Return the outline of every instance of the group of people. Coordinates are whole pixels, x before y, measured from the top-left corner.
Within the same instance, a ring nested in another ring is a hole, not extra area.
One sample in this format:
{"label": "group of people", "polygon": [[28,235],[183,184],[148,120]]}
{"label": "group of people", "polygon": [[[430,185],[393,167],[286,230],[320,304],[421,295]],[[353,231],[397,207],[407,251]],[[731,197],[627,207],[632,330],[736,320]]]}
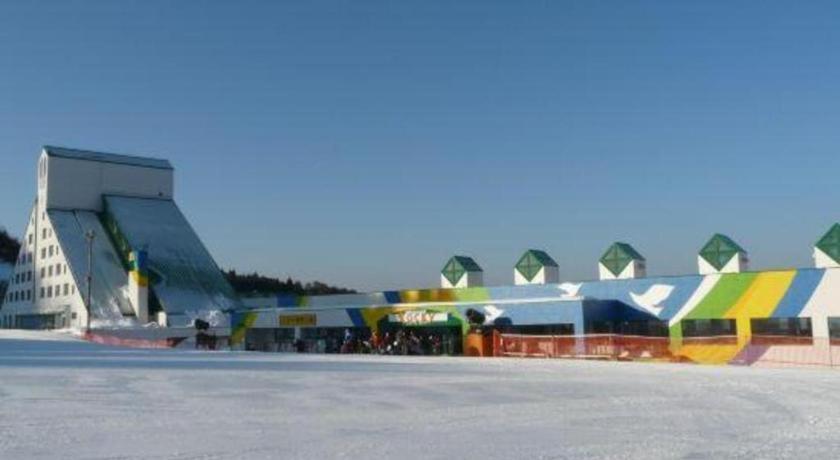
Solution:
{"label": "group of people", "polygon": [[399,330],[394,333],[388,332],[381,334],[374,330],[368,337],[359,337],[350,330],[346,329],[343,343],[340,349],[340,353],[347,354],[355,353],[368,354],[399,355],[440,355],[444,353],[444,342],[442,336],[435,334],[423,334],[417,333],[413,330]]}

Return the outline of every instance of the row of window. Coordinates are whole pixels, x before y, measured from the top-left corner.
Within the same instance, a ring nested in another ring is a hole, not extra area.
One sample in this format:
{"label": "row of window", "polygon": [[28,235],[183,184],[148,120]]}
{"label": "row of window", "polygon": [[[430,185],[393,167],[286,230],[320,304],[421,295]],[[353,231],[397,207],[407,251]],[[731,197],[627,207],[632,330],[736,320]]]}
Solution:
{"label": "row of window", "polygon": [[[750,328],[753,336],[773,336],[802,338],[809,338],[813,336],[813,331],[811,318],[789,317],[787,318],[758,318],[750,320]],[[671,334],[667,321],[651,320],[643,321],[611,321],[593,322],[588,325],[587,333],[606,333],[654,337],[667,337]],[[683,338],[722,337],[736,337],[738,328],[735,319],[691,319],[681,321],[680,325]],[[831,338],[840,338],[840,318],[828,318],[829,334]]]}
{"label": "row of window", "polygon": [[69,325],[71,321],[75,321],[78,316],[76,312],[72,312],[69,321],[66,314],[41,314],[11,315],[6,315],[0,316],[0,328],[38,329],[50,329],[63,328]]}
{"label": "row of window", "polygon": [[[76,291],[75,286],[69,283],[65,283],[63,284],[40,287],[39,296],[41,299],[46,298],[61,297],[70,295],[74,295]],[[26,289],[24,290],[17,290],[9,291],[6,295],[6,302],[31,301],[32,299],[32,289]]]}
{"label": "row of window", "polygon": [[40,289],[40,298],[48,298],[66,296],[75,294],[75,286],[68,283],[64,283],[63,285],[47,286],[46,287],[42,286]]}
{"label": "row of window", "polygon": [[[750,319],[750,326],[752,335],[757,336],[813,337],[811,318],[790,317],[788,318],[772,318]],[[737,336],[737,325],[735,319],[696,319],[681,321],[683,337],[712,337]],[[831,338],[840,337],[840,318],[828,318],[829,330]]]}
{"label": "row of window", "polygon": [[[75,286],[69,283],[64,283],[64,284],[45,286],[40,287],[39,298],[49,298],[66,296],[70,295],[74,295],[76,291]],[[6,295],[6,302],[31,301],[32,299],[32,289],[24,289],[22,290],[15,290],[9,291]]]}
{"label": "row of window", "polygon": [[[60,247],[57,245],[49,245],[41,248],[41,259],[43,260],[49,257],[60,255]],[[33,257],[32,252],[28,251],[22,251],[18,259],[18,264],[32,263]]]}
{"label": "row of window", "polygon": [[51,246],[46,246],[41,248],[41,258],[42,260],[47,258],[48,256],[51,257],[54,255],[58,255],[60,254],[60,250],[59,246],[55,245],[49,245]]}
{"label": "row of window", "polygon": [[6,296],[6,302],[29,301],[32,299],[32,291],[28,289],[27,290],[13,291],[8,292]]}
{"label": "row of window", "polygon": [[41,279],[48,278],[48,277],[57,276],[68,273],[68,268],[66,264],[58,263],[54,265],[50,265],[46,267],[41,267]]}
{"label": "row of window", "polygon": [[[40,274],[40,278],[43,279],[55,276],[59,276],[68,273],[68,265],[58,263],[45,267],[41,267]],[[10,284],[12,286],[32,281],[33,271],[29,270],[25,272],[16,273],[10,280]]]}
{"label": "row of window", "polygon": [[32,272],[33,271],[29,270],[25,272],[16,273],[14,277],[10,281],[10,285],[15,286],[13,285],[24,283],[32,280]]}

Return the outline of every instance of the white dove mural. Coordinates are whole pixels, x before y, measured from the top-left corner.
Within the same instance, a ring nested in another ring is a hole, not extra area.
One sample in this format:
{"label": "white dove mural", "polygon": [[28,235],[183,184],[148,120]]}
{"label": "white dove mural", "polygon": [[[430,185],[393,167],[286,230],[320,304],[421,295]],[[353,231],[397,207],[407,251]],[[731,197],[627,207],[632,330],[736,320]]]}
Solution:
{"label": "white dove mural", "polygon": [[562,298],[567,299],[579,299],[580,297],[578,294],[581,287],[582,287],[582,283],[576,283],[564,282],[557,287],[563,292]]}
{"label": "white dove mural", "polygon": [[483,307],[485,314],[485,324],[494,324],[495,320],[502,316],[504,314],[504,310],[500,309],[493,305],[487,305]]}
{"label": "white dove mural", "polygon": [[643,309],[655,316],[659,316],[664,307],[660,304],[663,302],[671,295],[674,289],[674,286],[662,284],[653,284],[644,294],[638,294],[631,292],[629,294],[634,303]]}

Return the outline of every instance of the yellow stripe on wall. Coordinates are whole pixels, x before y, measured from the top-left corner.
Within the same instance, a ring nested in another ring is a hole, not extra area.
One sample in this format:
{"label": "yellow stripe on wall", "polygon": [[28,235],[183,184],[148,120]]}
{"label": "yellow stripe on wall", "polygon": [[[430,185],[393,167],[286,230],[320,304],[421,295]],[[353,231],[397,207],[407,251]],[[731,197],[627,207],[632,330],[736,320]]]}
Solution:
{"label": "yellow stripe on wall", "polygon": [[751,336],[750,318],[766,318],[770,317],[787,291],[796,274],[795,270],[788,271],[767,272],[759,274],[748,289],[734,305],[725,313],[724,318],[736,320],[738,337],[746,339]]}

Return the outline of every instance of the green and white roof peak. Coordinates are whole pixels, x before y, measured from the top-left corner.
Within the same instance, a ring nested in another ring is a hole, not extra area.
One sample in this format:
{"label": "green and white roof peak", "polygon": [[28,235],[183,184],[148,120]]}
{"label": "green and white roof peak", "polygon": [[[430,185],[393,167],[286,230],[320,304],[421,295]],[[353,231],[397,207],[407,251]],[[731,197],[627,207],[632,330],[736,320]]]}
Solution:
{"label": "green and white roof peak", "polygon": [[471,257],[455,255],[449,259],[441,271],[441,286],[445,288],[456,288],[478,286],[483,285],[483,270]]}
{"label": "green and white roof peak", "polygon": [[698,266],[700,274],[729,273],[737,273],[748,269],[748,260],[747,251],[728,236],[716,232],[710,239],[701,249],[698,254]]}
{"label": "green and white roof peak", "polygon": [[646,276],[646,259],[628,243],[620,242],[614,242],[606,251],[599,260],[599,269],[600,279],[617,279],[638,278]]}
{"label": "green and white roof peak", "polygon": [[829,268],[840,267],[840,223],[836,223],[815,243],[814,252],[815,265],[819,268]]}
{"label": "green and white roof peak", "polygon": [[521,257],[515,266],[514,271],[514,280],[516,285],[556,283],[559,282],[559,273],[558,264],[545,251],[534,249],[528,249]]}

